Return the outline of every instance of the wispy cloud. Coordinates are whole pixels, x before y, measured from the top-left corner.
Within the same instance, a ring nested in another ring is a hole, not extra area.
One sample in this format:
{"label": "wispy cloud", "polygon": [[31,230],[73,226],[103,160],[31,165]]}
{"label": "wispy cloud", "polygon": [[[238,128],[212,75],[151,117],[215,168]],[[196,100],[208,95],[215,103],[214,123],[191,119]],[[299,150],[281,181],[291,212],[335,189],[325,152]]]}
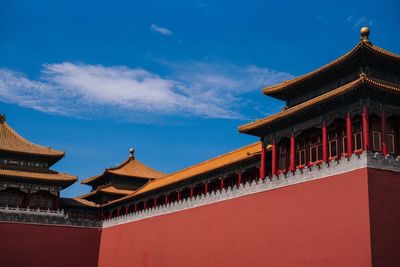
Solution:
{"label": "wispy cloud", "polygon": [[150,27],[151,30],[160,34],[165,35],[172,35],[172,31],[166,28],[162,27],[159,26],[155,24],[151,24]]}
{"label": "wispy cloud", "polygon": [[368,19],[368,18],[364,16],[359,16],[351,15],[347,17],[347,21],[353,24],[353,28],[358,28],[364,26],[372,26],[373,24],[373,23],[372,19]]}
{"label": "wispy cloud", "polygon": [[140,68],[131,68],[124,66],[107,67],[99,65],[76,64],[67,62],[59,64],[44,64],[40,77],[32,80],[23,74],[6,69],[0,69],[0,101],[17,104],[44,112],[76,117],[93,118],[100,116],[123,117],[130,120],[144,121],[151,117],[162,117],[167,115],[233,119],[244,118],[240,109],[244,102],[242,98],[243,94],[256,90],[260,90],[263,85],[277,82],[289,77],[288,74],[254,66],[238,66],[231,64],[226,64],[195,62],[170,65],[172,75],[168,77],[163,77]]}

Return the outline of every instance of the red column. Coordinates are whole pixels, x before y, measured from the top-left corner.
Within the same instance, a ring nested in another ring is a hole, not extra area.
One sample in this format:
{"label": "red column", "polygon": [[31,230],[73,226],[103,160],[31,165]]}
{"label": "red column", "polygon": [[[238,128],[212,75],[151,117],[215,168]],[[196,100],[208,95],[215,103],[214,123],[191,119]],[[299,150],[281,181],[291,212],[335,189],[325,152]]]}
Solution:
{"label": "red column", "polygon": [[128,214],[129,212],[128,207],[126,207],[125,210],[125,214]]}
{"label": "red column", "polygon": [[386,156],[387,154],[387,116],[385,111],[382,111],[381,114],[381,132],[382,152],[383,156]]}
{"label": "red column", "polygon": [[237,187],[240,187],[242,177],[242,173],[240,172],[238,173],[237,182]]}
{"label": "red column", "polygon": [[153,208],[155,208],[157,204],[157,201],[155,197],[153,200]]}
{"label": "red column", "polygon": [[262,148],[261,153],[261,157],[260,172],[259,177],[260,179],[264,179],[266,176],[266,147],[263,140],[261,142]]}
{"label": "red column", "polygon": [[177,194],[177,201],[180,201],[181,197],[180,191],[178,191]]}
{"label": "red column", "polygon": [[137,212],[137,204],[135,202],[134,207],[134,211]]}
{"label": "red column", "polygon": [[222,191],[224,188],[224,179],[222,176],[220,179],[220,190]]}
{"label": "red column", "polygon": [[208,192],[208,182],[205,182],[205,194],[209,193]]}
{"label": "red column", "polygon": [[192,185],[190,188],[190,198],[192,198],[194,194],[194,188]]}
{"label": "red column", "polygon": [[347,143],[347,157],[350,158],[352,154],[353,150],[353,141],[352,126],[352,122],[350,112],[347,112],[346,119],[346,125]]}
{"label": "red column", "polygon": [[295,137],[294,133],[291,134],[290,143],[290,163],[289,170],[294,172],[296,169],[296,157],[295,159],[296,154]]}
{"label": "red column", "polygon": [[271,175],[272,177],[276,175],[276,159],[277,153],[276,148],[276,144],[274,139],[272,142],[272,160]]}
{"label": "red column", "polygon": [[167,206],[168,202],[168,194],[165,194],[165,203]]}
{"label": "red column", "polygon": [[368,111],[368,107],[364,106],[363,108],[362,117],[362,122],[363,140],[363,149],[364,151],[368,151],[369,149],[369,126]]}
{"label": "red column", "polygon": [[143,208],[145,211],[146,207],[146,202],[148,201],[144,201],[144,205]]}
{"label": "red column", "polygon": [[327,122],[323,121],[322,130],[322,148],[323,160],[324,162],[328,162],[328,141],[327,128],[326,123]]}
{"label": "red column", "polygon": [[117,211],[117,217],[121,216],[120,215],[120,208],[118,208]]}

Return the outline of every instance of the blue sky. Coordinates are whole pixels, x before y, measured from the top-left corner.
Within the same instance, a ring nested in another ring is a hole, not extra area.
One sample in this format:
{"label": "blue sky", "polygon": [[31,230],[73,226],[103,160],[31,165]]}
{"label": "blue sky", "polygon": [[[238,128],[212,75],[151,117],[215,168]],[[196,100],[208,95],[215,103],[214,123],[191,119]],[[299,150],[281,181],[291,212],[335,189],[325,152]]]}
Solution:
{"label": "blue sky", "polygon": [[[66,157],[53,168],[76,175],[81,179],[100,173],[104,169],[125,160],[129,153],[129,147],[135,147],[137,159],[159,170],[168,173],[258,140],[253,137],[237,134],[237,126],[254,119],[263,117],[280,110],[283,103],[261,95],[261,87],[308,72],[336,58],[351,49],[359,40],[359,29],[363,26],[370,26],[372,43],[400,54],[399,15],[400,5],[398,1],[84,1],[2,1],[0,3],[0,112],[6,114],[8,123],[22,135],[33,142],[67,151]],[[91,189],[78,183],[63,191],[62,196],[76,196]]]}

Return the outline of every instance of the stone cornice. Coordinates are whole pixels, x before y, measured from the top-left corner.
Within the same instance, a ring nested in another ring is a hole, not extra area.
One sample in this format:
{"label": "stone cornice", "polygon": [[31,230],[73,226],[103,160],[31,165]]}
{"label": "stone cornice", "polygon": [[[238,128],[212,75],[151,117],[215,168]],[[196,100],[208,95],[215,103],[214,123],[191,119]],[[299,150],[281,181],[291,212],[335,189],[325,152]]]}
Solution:
{"label": "stone cornice", "polygon": [[95,220],[83,218],[69,218],[68,214],[61,210],[53,211],[49,210],[31,209],[27,209],[7,207],[0,207],[0,222],[19,223],[29,224],[46,225],[70,226],[75,227],[84,227],[88,228],[93,227],[98,228],[102,225],[100,222]]}
{"label": "stone cornice", "polygon": [[400,159],[389,156],[384,159],[381,153],[367,153],[365,152],[361,154],[353,154],[351,159],[344,158],[339,160],[312,166],[297,170],[293,173],[282,174],[271,179],[260,180],[237,187],[230,188],[222,191],[216,191],[189,199],[184,199],[178,202],[171,203],[146,210],[109,219],[103,221],[103,227],[109,227],[117,225],[136,221],[162,215],[211,204],[218,202],[249,195],[306,182],[325,178],[347,172],[368,167],[371,168],[400,172]]}

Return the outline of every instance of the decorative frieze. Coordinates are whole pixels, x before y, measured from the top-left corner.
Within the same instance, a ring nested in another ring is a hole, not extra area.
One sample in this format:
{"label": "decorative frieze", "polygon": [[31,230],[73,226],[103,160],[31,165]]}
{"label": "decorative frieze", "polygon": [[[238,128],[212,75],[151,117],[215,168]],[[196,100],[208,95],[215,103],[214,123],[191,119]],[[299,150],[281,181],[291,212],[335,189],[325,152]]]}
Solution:
{"label": "decorative frieze", "polygon": [[236,198],[267,191],[283,187],[320,179],[327,178],[331,176],[340,174],[367,167],[400,172],[400,159],[389,156],[385,158],[379,153],[364,153],[360,154],[354,154],[350,159],[346,158],[328,163],[323,163],[302,169],[298,169],[294,172],[277,175],[272,178],[267,178],[263,180],[255,180],[251,183],[241,184],[240,187],[235,186],[221,191],[217,190],[203,195],[197,196],[192,199],[188,198],[148,209],[104,220],[103,227],[109,227],[117,225],[136,221],[156,216],[167,214],[223,201]]}
{"label": "decorative frieze", "polygon": [[96,220],[92,220],[85,218],[69,218],[68,214],[61,210],[54,211],[52,210],[28,209],[8,207],[5,207],[0,207],[0,222],[25,223],[30,224],[53,225],[67,226],[86,227],[100,227],[101,223]]}
{"label": "decorative frieze", "polygon": [[25,193],[28,193],[33,194],[38,192],[39,191],[46,191],[56,196],[58,196],[58,194],[61,189],[61,187],[49,185],[28,184],[24,183],[10,182],[0,181],[0,191],[4,190],[8,188],[15,188],[20,190]]}

